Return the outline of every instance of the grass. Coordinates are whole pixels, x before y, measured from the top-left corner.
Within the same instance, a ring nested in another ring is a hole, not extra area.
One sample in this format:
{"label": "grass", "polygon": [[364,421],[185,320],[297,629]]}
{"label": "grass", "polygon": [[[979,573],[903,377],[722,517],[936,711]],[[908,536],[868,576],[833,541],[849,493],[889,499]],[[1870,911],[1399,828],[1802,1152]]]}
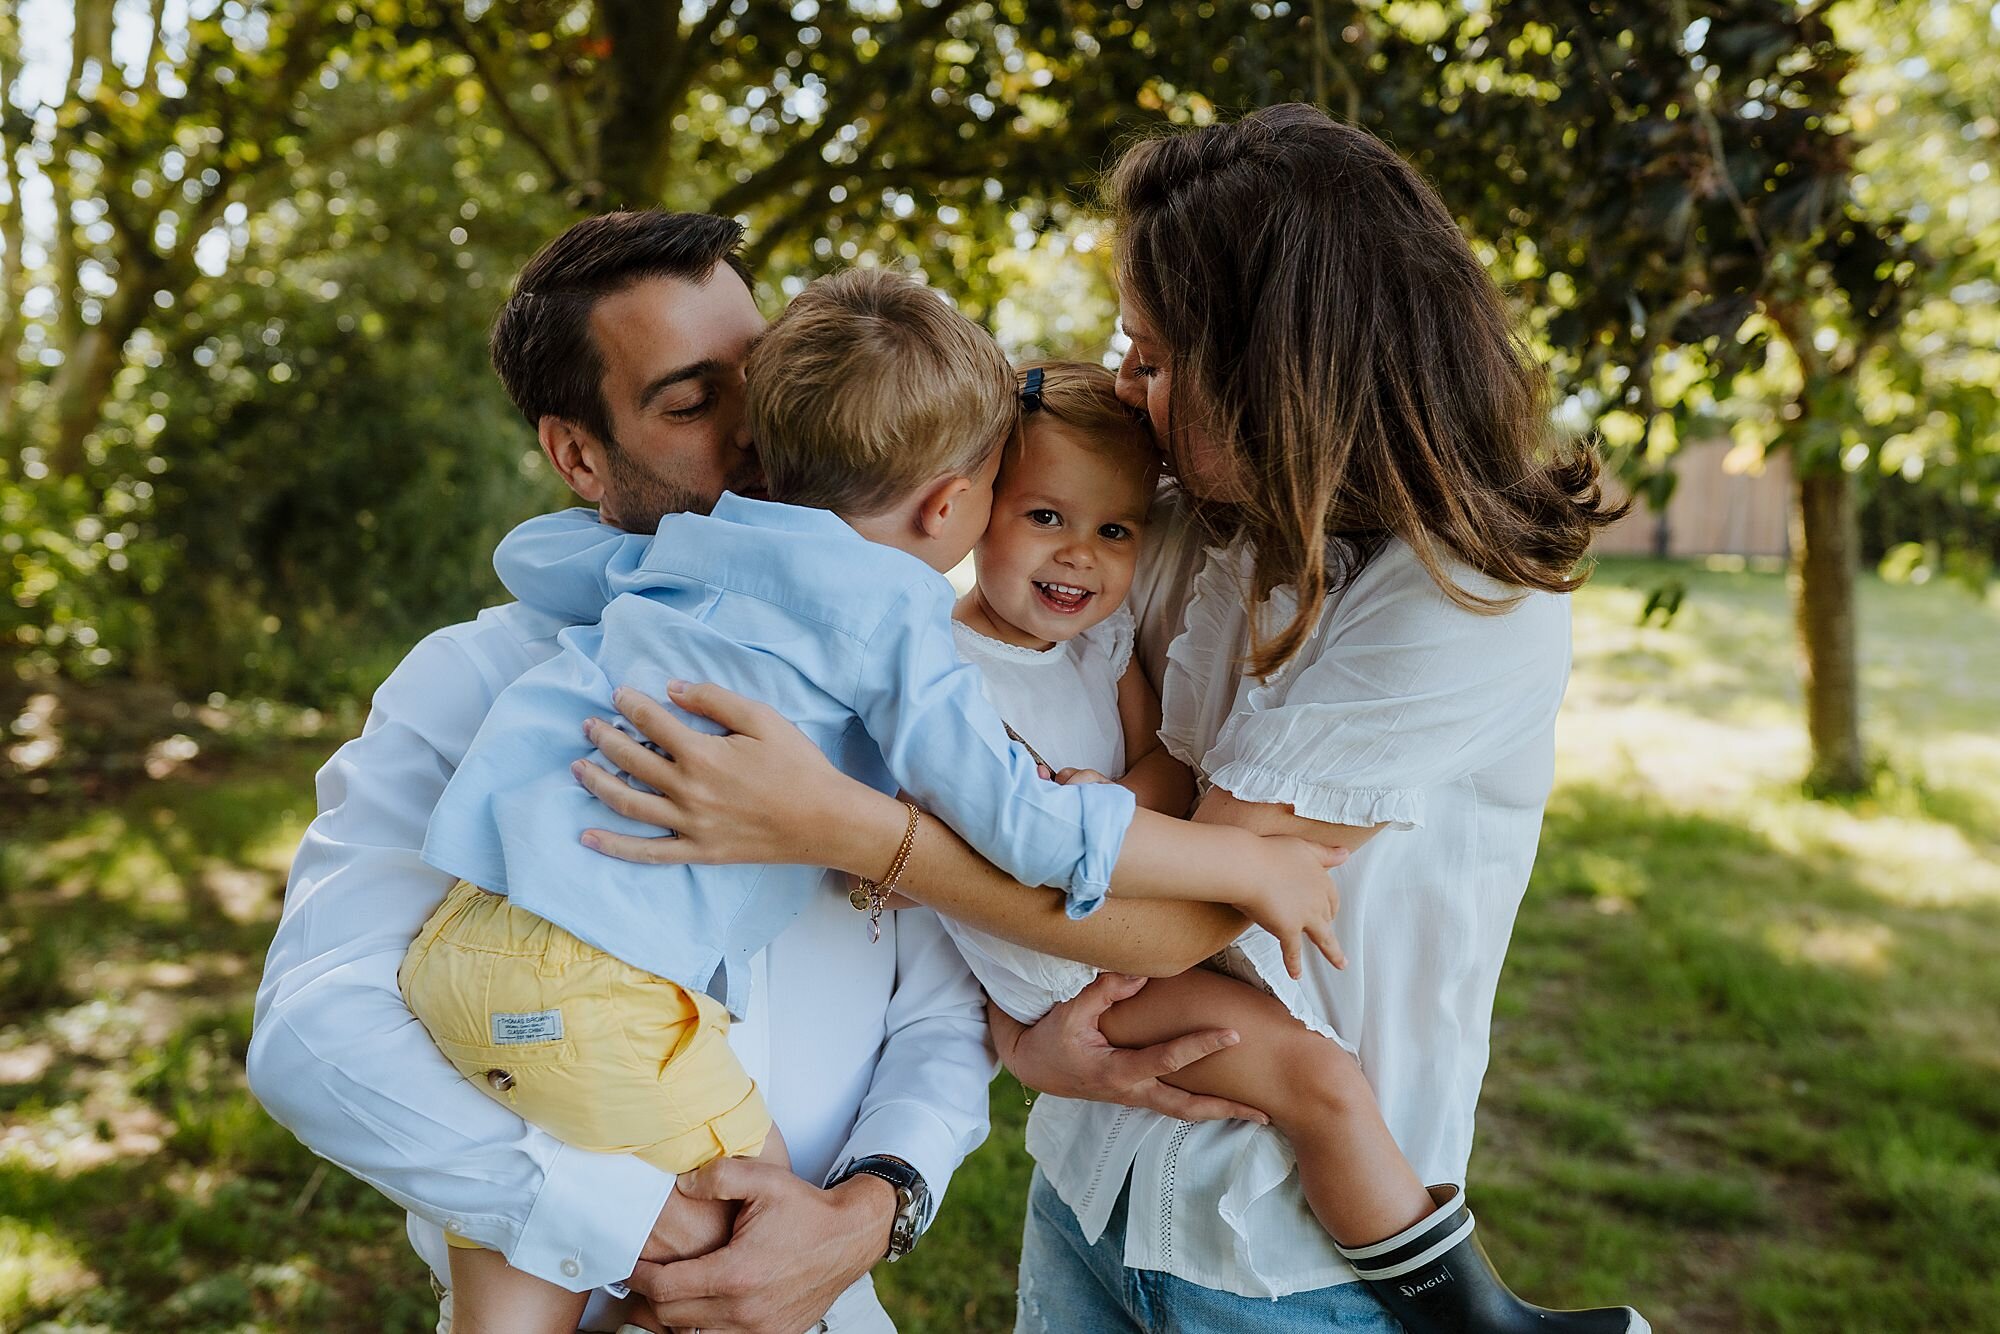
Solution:
{"label": "grass", "polygon": [[[1661,1331],[2000,1332],[2000,879],[2000,596],[1980,603],[1959,588],[1865,586],[1862,607],[1871,740],[1887,758],[1876,791],[1854,802],[1809,803],[1796,788],[1805,760],[1781,580],[1764,571],[1611,563],[1577,601],[1577,670],[1559,734],[1559,785],[1500,993],[1473,1180],[1488,1245],[1516,1286],[1550,1302],[1637,1298]],[[429,1327],[429,1294],[388,1204],[314,1159],[260,1114],[241,1082],[251,997],[290,850],[311,810],[310,776],[331,738],[289,739],[280,726],[258,745],[206,750],[165,778],[69,783],[0,812],[0,1330],[417,1330]],[[946,1209],[916,1257],[877,1276],[905,1334],[1009,1329],[1026,1163],[1023,1092],[1005,1075],[994,1086],[995,1135],[954,1180]],[[1670,573],[1688,581],[1688,603],[1670,626],[1636,624],[1647,588]]]}

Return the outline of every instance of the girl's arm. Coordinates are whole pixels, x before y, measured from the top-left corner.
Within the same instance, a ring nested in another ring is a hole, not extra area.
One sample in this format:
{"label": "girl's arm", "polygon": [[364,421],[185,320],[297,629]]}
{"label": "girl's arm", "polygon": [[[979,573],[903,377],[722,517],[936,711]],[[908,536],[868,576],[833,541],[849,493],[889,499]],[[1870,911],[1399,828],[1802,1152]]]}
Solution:
{"label": "girl's arm", "polygon": [[1169,753],[1159,737],[1162,718],[1159,697],[1134,657],[1119,681],[1117,703],[1125,742],[1126,770],[1118,782],[1134,792],[1141,806],[1178,817],[1186,814],[1193,804],[1195,791],[1192,773]]}

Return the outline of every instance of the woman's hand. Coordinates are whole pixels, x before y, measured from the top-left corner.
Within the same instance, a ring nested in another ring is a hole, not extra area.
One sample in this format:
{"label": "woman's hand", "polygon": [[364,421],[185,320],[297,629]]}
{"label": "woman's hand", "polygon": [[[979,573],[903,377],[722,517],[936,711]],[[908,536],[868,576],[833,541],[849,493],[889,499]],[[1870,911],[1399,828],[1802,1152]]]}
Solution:
{"label": "woman's hand", "polygon": [[571,767],[580,782],[612,811],[673,833],[648,839],[593,828],[581,836],[586,845],[624,861],[650,863],[841,865],[830,842],[843,823],[843,813],[874,793],[838,771],[803,733],[770,707],[710,684],[672,682],[667,696],[674,705],[722,724],[730,732],[719,736],[694,731],[663,705],[623,686],[613,696],[621,714],[660,749],[657,753],[603,720],[591,719],[584,734],[615,766],[658,791],[646,793],[596,764],[581,760]]}
{"label": "woman's hand", "polygon": [[1138,1050],[1114,1047],[1100,1030],[1103,1012],[1146,986],[1147,978],[1105,973],[1072,1000],[1057,1006],[1033,1026],[1023,1025],[989,1003],[989,1019],[1002,1063],[1026,1086],[1054,1095],[1146,1108],[1177,1119],[1191,1121],[1241,1119],[1268,1125],[1268,1117],[1257,1109],[1222,1098],[1193,1094],[1166,1083],[1162,1079],[1213,1053],[1236,1044],[1239,1035],[1228,1029],[1203,1030]]}
{"label": "woman's hand", "polygon": [[1233,904],[1279,941],[1288,973],[1296,979],[1301,973],[1304,942],[1310,942],[1336,969],[1345,967],[1345,958],[1332,926],[1339,905],[1339,892],[1328,870],[1346,855],[1342,850],[1282,834],[1259,837],[1256,857],[1239,882],[1249,891]]}

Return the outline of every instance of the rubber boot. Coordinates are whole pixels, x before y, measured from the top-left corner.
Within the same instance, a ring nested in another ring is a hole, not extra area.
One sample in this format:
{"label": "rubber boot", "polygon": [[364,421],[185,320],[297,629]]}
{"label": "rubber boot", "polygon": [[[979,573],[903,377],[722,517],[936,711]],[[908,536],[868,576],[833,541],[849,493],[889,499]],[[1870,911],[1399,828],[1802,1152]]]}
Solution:
{"label": "rubber boot", "polygon": [[1496,1274],[1474,1230],[1474,1220],[1457,1185],[1430,1187],[1437,1210],[1397,1236],[1365,1247],[1339,1249],[1357,1273],[1410,1334],[1650,1334],[1650,1324],[1630,1307],[1556,1311],[1533,1306],[1517,1297]]}

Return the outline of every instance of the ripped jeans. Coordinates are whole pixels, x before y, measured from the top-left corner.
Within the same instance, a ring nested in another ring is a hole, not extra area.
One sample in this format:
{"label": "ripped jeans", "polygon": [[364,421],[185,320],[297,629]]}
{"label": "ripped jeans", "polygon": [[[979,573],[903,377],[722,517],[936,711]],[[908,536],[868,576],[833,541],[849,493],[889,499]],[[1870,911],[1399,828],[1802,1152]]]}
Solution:
{"label": "ripped jeans", "polygon": [[1129,1189],[1117,1202],[1105,1231],[1094,1246],[1086,1240],[1071,1210],[1037,1168],[1031,1183],[1021,1261],[1015,1334],[1246,1334],[1401,1334],[1402,1327],[1359,1281],[1295,1294],[1273,1301],[1209,1289],[1166,1273],[1126,1268],[1122,1263]]}

